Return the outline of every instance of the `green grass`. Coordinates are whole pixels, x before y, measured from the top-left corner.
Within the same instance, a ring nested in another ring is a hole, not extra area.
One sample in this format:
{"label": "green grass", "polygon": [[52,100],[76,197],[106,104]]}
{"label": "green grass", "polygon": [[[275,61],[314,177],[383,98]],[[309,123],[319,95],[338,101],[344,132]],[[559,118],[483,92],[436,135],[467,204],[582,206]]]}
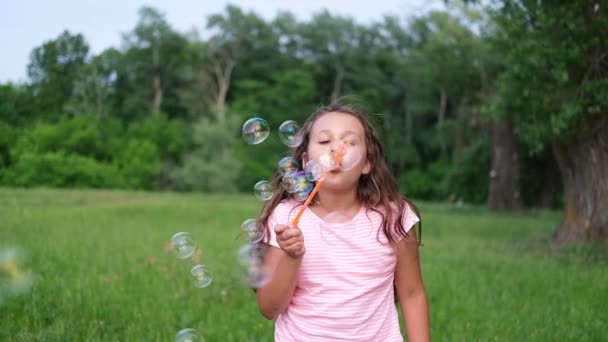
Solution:
{"label": "green grass", "polygon": [[[36,274],[36,282],[29,293],[11,299],[0,306],[0,341],[172,341],[177,331],[187,327],[195,328],[209,341],[272,341],[273,323],[265,320],[258,312],[253,292],[241,285],[236,253],[245,239],[235,239],[242,221],[257,214],[261,204],[250,196],[144,193],[110,191],[28,190],[0,189],[0,246],[19,246],[30,254],[28,265]],[[472,207],[457,208],[438,204],[420,203],[424,221],[422,255],[424,276],[430,303],[434,341],[591,341],[608,340],[608,283],[607,252],[602,246],[555,250],[548,245],[549,238],[560,217],[558,212],[534,212],[515,216],[491,214],[480,208]],[[163,244],[177,231],[190,231],[203,250],[202,262],[214,270],[214,281],[209,288],[198,289],[190,285],[188,274],[193,262],[177,260],[163,250]]]}

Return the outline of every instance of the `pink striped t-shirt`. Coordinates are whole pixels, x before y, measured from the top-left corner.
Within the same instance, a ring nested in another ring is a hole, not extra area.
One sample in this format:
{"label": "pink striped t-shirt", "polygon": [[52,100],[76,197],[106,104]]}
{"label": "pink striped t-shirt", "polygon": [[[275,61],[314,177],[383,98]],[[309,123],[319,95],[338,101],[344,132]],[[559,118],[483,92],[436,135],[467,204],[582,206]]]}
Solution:
{"label": "pink striped t-shirt", "polygon": [[[306,250],[298,275],[296,287],[291,301],[284,312],[280,313],[275,323],[275,342],[313,342],[336,341],[387,342],[404,341],[400,331],[393,289],[396,260],[395,252],[380,229],[382,219],[381,214],[363,207],[350,221],[338,223],[327,223],[308,208],[300,219],[299,227],[303,233]],[[269,219],[269,225],[271,234],[269,244],[278,248],[274,228],[278,223],[286,224],[292,220],[300,208],[300,203],[295,201],[284,201],[276,207]],[[419,220],[413,210],[406,205],[403,221],[405,230],[409,230]]]}

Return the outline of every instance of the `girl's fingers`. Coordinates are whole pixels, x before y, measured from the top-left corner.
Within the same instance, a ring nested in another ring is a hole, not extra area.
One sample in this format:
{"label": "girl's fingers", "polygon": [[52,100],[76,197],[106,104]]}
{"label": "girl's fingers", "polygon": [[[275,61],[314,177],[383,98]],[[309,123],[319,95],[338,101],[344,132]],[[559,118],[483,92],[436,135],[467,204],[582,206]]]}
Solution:
{"label": "girl's fingers", "polygon": [[282,241],[282,245],[286,248],[302,241],[302,239],[300,236],[296,236],[286,240]]}
{"label": "girl's fingers", "polygon": [[291,239],[291,238],[301,236],[301,232],[299,229],[293,228],[291,229],[289,229],[282,233],[278,238],[284,241]]}

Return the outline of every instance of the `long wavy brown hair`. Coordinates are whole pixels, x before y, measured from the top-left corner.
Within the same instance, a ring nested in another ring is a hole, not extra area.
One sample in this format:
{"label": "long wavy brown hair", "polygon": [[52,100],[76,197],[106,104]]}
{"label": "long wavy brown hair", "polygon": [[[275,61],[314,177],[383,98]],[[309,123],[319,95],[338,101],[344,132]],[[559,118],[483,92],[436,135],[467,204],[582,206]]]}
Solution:
{"label": "long wavy brown hair", "polygon": [[[417,207],[408,199],[400,193],[397,183],[386,162],[383,147],[376,131],[366,113],[353,105],[344,103],[342,98],[330,104],[319,108],[308,117],[301,130],[302,144],[290,150],[290,156],[301,162],[302,157],[308,148],[311,129],[316,120],[323,115],[332,112],[338,112],[352,115],[360,121],[364,129],[367,149],[365,154],[371,165],[370,173],[360,176],[357,193],[358,200],[368,209],[378,213],[382,216],[382,230],[389,243],[394,243],[396,236],[410,238],[403,225],[403,216],[406,203],[413,209],[419,218],[421,217]],[[270,237],[270,229],[275,228],[268,226],[269,217],[278,204],[291,196],[281,185],[282,177],[279,173],[275,172],[273,182],[275,190],[271,199],[267,201],[258,219],[258,226],[263,227],[266,243]],[[422,224],[418,224],[419,231],[416,242],[420,245]]]}

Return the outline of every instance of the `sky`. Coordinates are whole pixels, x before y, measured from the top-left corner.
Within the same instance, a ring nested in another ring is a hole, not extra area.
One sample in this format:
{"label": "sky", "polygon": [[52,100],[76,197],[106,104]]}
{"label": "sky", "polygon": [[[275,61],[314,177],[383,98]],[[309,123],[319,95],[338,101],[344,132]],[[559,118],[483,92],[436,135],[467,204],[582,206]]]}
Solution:
{"label": "sky", "polygon": [[380,20],[386,14],[395,15],[405,18],[420,14],[433,9],[442,8],[442,0],[425,1],[421,0],[297,0],[234,0],[230,1],[216,0],[151,0],[147,1],[129,0],[60,0],[48,1],[21,0],[4,2],[0,9],[0,45],[3,51],[0,55],[0,83],[13,82],[19,83],[27,80],[27,68],[30,52],[47,41],[57,38],[64,30],[68,30],[73,34],[79,33],[83,34],[94,55],[109,47],[120,47],[123,34],[132,30],[138,21],[137,10],[145,5],[155,7],[166,15],[166,19],[175,30],[182,32],[189,31],[193,28],[202,31],[207,15],[221,13],[228,4],[236,5],[245,10],[251,10],[267,20],[273,19],[279,9],[292,12],[299,20],[306,20],[313,14],[325,8],[334,14],[350,16],[360,23],[365,24]]}

